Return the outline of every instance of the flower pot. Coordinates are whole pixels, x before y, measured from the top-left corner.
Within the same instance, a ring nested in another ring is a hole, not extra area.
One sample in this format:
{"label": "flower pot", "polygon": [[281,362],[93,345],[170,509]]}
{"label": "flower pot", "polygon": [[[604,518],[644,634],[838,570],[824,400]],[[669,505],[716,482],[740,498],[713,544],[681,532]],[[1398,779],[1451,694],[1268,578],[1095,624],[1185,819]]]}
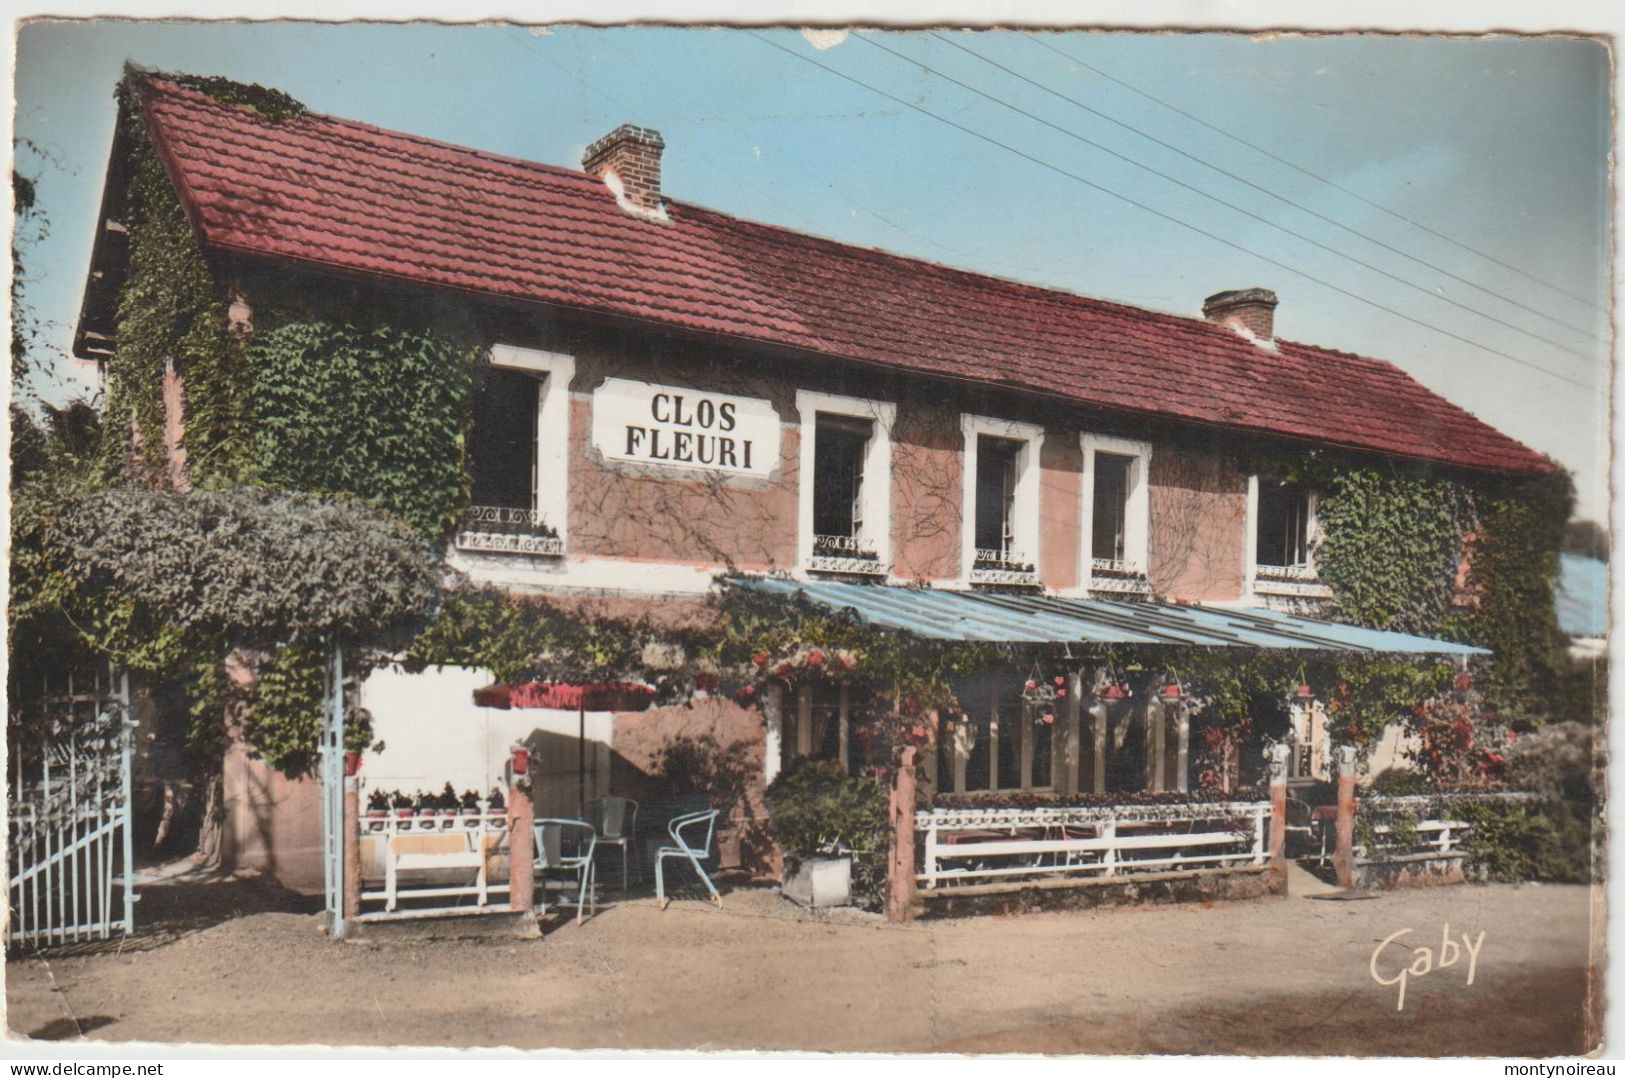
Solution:
{"label": "flower pot", "polygon": [[849,905],[851,901],[851,856],[806,858],[802,860],[783,882],[780,893],[805,907],[816,908]]}

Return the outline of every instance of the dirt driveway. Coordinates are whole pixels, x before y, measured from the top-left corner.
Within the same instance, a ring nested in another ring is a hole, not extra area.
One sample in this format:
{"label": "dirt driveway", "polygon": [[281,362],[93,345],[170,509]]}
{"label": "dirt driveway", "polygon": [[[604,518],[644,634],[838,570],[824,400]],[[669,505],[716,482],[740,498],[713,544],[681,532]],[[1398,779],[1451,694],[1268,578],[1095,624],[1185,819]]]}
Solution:
{"label": "dirt driveway", "polygon": [[[319,933],[308,901],[241,880],[151,887],[140,906],[148,930],[115,953],[21,957],[7,965],[8,1023],[16,1036],[181,1042],[471,1046],[1141,1053],[1571,1054],[1593,1047],[1584,1016],[1592,996],[1591,894],[1581,886],[1458,887],[1390,894],[1364,901],[1319,901],[1304,897],[924,922],[900,928],[854,912],[808,917],[769,891],[733,891],[722,909],[682,900],[663,912],[642,898],[603,909],[584,925],[558,924],[540,941],[416,939],[334,944]],[[1374,984],[1368,969],[1374,947],[1392,933],[1411,928],[1378,962],[1385,978],[1416,960],[1411,945],[1438,947],[1446,922],[1453,936],[1484,934],[1471,987],[1464,960],[1408,981],[1404,1011],[1396,1011],[1397,987]]]}

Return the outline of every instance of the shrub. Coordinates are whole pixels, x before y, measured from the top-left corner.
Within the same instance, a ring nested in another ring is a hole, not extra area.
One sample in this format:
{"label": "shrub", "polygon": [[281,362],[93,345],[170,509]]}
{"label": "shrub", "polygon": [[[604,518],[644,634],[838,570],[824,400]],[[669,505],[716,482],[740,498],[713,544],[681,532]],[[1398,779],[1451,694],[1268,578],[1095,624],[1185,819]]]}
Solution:
{"label": "shrub", "polygon": [[1411,770],[1400,768],[1389,768],[1377,775],[1370,784],[1373,792],[1398,796],[1430,793],[1433,789],[1426,776]]}
{"label": "shrub", "polygon": [[883,896],[885,877],[887,790],[873,778],[851,776],[835,761],[804,759],[781,775],[766,790],[770,830],[790,862],[838,852],[852,854],[854,894],[867,906],[877,907]]}

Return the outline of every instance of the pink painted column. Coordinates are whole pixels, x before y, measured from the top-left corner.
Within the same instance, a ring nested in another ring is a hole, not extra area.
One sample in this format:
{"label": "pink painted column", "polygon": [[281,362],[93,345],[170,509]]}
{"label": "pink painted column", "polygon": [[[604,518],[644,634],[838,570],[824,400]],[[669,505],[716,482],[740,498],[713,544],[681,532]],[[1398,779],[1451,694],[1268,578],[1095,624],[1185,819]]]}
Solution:
{"label": "pink painted column", "polygon": [[359,777],[352,773],[344,778],[343,817],[343,912],[347,922],[355,919],[360,913],[361,879],[359,788]]}
{"label": "pink painted column", "polygon": [[897,923],[913,920],[917,881],[914,868],[915,834],[914,821],[916,796],[915,747],[909,746],[904,748],[893,780],[889,802],[889,851],[885,907],[888,920]]}
{"label": "pink painted column", "polygon": [[1269,751],[1269,769],[1271,804],[1271,819],[1268,854],[1272,873],[1285,877],[1285,842],[1287,830],[1287,782],[1289,745],[1283,743],[1272,745]]}
{"label": "pink painted column", "polygon": [[524,747],[517,747],[513,753],[513,766],[507,798],[509,837],[509,910],[518,913],[528,913],[534,908],[534,811],[529,790],[529,753]]}
{"label": "pink painted column", "polygon": [[1354,887],[1354,828],[1356,808],[1356,754],[1353,746],[1338,746],[1336,750],[1337,786],[1336,846],[1334,856],[1334,865],[1338,885],[1346,889]]}

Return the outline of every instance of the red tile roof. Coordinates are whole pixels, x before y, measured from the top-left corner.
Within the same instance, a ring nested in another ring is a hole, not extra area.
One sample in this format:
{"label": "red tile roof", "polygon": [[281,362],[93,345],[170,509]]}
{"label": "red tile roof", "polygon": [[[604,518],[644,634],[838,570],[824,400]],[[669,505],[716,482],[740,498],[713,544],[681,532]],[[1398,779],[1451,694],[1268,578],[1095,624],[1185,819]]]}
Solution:
{"label": "red tile roof", "polygon": [[1267,351],[1211,324],[985,276],[875,250],[856,248],[670,200],[668,223],[648,222],[621,211],[604,184],[581,172],[522,161],[314,113],[274,122],[158,77],[145,76],[141,85],[150,129],[204,243],[214,249],[641,320],[917,372],[1040,392],[1054,398],[1485,470],[1547,471],[1556,465],[1427,389],[1387,362],[1282,340]]}

